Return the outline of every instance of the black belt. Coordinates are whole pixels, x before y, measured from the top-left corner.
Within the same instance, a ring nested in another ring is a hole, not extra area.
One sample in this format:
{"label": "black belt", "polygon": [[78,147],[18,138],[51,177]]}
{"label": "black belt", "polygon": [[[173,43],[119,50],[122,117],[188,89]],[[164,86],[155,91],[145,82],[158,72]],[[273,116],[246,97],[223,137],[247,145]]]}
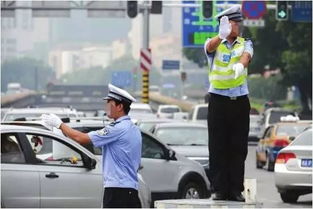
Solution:
{"label": "black belt", "polygon": [[245,99],[249,96],[245,95],[234,97],[225,96],[221,95],[212,93],[209,93],[211,97],[219,99],[230,100],[235,100],[233,101],[238,100],[239,100]]}

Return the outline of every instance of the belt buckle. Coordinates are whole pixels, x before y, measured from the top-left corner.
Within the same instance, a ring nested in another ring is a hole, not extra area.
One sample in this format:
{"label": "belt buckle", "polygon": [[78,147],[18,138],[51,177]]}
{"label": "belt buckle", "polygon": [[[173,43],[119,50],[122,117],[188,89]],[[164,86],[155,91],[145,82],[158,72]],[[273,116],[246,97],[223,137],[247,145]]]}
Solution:
{"label": "belt buckle", "polygon": [[237,97],[230,97],[230,100],[237,100]]}

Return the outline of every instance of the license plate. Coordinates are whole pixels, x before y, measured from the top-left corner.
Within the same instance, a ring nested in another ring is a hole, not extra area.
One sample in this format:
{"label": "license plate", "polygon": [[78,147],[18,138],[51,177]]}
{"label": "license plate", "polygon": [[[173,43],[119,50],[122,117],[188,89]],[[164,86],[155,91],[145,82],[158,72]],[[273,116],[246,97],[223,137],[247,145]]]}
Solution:
{"label": "license plate", "polygon": [[302,159],[301,162],[301,167],[312,167],[312,159]]}

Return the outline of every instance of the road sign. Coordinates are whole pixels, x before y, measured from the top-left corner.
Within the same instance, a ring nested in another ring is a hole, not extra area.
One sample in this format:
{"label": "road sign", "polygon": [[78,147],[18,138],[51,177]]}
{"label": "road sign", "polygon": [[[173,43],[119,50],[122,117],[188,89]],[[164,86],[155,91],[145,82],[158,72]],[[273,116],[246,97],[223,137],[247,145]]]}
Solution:
{"label": "road sign", "polygon": [[291,16],[291,20],[294,22],[312,22],[312,1],[293,1],[295,2],[290,2],[292,6]]}
{"label": "road sign", "polygon": [[266,6],[265,1],[243,1],[242,4],[242,12],[245,17],[249,19],[257,19],[262,18],[266,11]]}
{"label": "road sign", "polygon": [[[209,38],[216,36],[218,32],[218,21],[213,17],[218,13],[217,9],[215,5],[215,1],[213,1],[213,14],[211,18],[204,18],[202,14],[201,7],[197,8],[191,7],[183,7],[183,13],[182,18],[183,18],[182,22],[183,26],[183,47],[203,47],[203,45],[206,39]],[[191,1],[183,1],[183,3],[188,4],[202,3],[200,2],[203,2],[198,0],[195,0]]]}
{"label": "road sign", "polygon": [[180,61],[178,60],[163,60],[162,67],[163,70],[179,70],[180,66]]}
{"label": "road sign", "polygon": [[130,86],[131,84],[132,79],[132,75],[131,72],[127,71],[119,71],[117,72],[113,72],[112,74],[112,78],[111,80],[113,85],[114,85],[121,88]]}

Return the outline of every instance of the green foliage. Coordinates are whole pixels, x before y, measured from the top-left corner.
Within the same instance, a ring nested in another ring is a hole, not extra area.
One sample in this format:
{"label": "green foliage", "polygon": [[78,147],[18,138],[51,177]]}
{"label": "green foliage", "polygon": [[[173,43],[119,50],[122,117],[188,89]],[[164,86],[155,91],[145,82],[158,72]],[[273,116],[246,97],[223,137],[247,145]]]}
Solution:
{"label": "green foliage", "polygon": [[255,98],[261,99],[265,101],[269,101],[269,100],[273,101],[282,100],[286,98],[287,90],[287,88],[279,83],[281,81],[282,77],[277,75],[278,76],[274,76],[267,78],[267,79],[263,77],[255,78],[250,78],[248,79],[249,91],[249,96]]}
{"label": "green foliage", "polygon": [[[47,66],[42,62],[31,58],[22,58],[6,61],[1,65],[1,89],[4,93],[7,89],[7,84],[12,82],[16,82],[21,84],[22,88],[24,88],[36,90],[36,89],[40,90],[45,89],[46,85],[49,81],[53,80],[55,76],[51,68]],[[37,82],[36,80],[37,77]]]}

